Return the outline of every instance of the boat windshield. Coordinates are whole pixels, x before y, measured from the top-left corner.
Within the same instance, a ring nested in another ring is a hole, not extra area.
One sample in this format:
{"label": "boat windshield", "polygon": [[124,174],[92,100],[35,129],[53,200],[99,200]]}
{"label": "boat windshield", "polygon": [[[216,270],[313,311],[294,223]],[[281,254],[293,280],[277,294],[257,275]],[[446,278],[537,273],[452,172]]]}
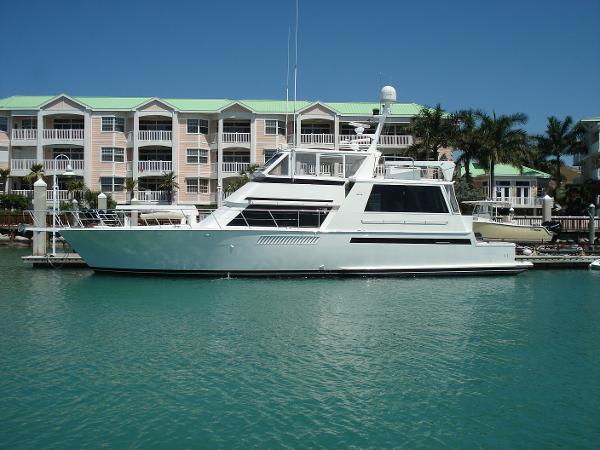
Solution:
{"label": "boat windshield", "polygon": [[[306,152],[296,151],[294,154],[294,175],[301,177],[317,176],[322,177],[346,178],[354,175],[365,160],[365,155],[354,155],[327,153]],[[279,176],[289,176],[290,161],[291,153],[287,153],[283,158],[274,161],[269,160],[265,166],[265,169],[272,166],[268,171],[268,175]]]}

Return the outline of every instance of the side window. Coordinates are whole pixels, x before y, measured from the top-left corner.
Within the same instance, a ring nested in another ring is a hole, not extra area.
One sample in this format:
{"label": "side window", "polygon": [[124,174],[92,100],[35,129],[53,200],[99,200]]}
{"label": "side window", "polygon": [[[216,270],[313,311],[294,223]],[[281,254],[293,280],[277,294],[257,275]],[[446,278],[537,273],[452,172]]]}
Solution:
{"label": "side window", "polygon": [[431,213],[448,213],[448,209],[440,187],[436,186],[384,185],[374,184],[365,209],[366,212],[408,212]]}

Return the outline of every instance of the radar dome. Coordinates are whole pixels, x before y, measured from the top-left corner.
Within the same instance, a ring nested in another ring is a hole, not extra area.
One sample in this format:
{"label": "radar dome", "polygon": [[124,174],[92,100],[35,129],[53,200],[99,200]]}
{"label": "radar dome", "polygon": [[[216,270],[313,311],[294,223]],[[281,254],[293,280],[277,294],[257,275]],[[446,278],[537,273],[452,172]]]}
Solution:
{"label": "radar dome", "polygon": [[381,90],[381,102],[384,103],[388,103],[395,102],[396,100],[396,91],[394,87],[390,86],[384,86]]}

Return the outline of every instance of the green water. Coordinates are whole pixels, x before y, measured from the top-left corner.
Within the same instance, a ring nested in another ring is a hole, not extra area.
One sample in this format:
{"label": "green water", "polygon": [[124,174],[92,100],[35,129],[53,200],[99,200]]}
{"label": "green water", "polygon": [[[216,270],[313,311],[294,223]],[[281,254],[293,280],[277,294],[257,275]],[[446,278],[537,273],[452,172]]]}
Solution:
{"label": "green water", "polygon": [[583,271],[537,271],[514,277],[459,278],[282,280],[165,278],[94,275],[86,270],[42,270],[23,267],[18,257],[29,250],[0,247],[0,447],[7,448],[320,448],[597,448],[600,444],[600,274]]}

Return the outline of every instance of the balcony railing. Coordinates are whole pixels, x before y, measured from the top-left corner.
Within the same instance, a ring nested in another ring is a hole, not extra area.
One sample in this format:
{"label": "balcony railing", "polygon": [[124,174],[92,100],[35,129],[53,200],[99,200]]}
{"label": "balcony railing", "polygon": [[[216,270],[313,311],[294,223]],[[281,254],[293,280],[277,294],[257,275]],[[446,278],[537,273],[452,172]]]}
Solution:
{"label": "balcony railing", "polygon": [[[383,147],[407,147],[413,144],[413,137],[410,135],[381,135],[378,142],[378,146]],[[366,136],[360,139],[358,135],[354,134],[355,135],[339,135],[339,144],[342,146],[348,146],[354,141],[358,141],[359,144],[368,145],[370,142],[370,138]]]}
{"label": "balcony railing", "polygon": [[536,207],[542,207],[543,202],[543,198],[533,197],[496,197],[495,200],[504,202],[508,202],[514,207],[527,207],[531,208]]}
{"label": "balcony railing", "polygon": [[169,193],[166,191],[159,191],[143,190],[138,191],[136,196],[138,200],[142,201],[157,202],[163,202],[169,200]]}
{"label": "balcony railing", "polygon": [[[33,198],[34,190],[22,190],[12,189],[11,192],[12,194],[22,196],[28,198]],[[58,201],[69,201],[73,193],[67,190],[58,190]],[[50,202],[53,201],[53,191],[51,188],[46,191],[46,200]]]}
{"label": "balcony railing", "polygon": [[251,133],[223,133],[223,143],[228,143],[249,144],[250,142]]}
{"label": "balcony railing", "polygon": [[28,198],[32,198],[33,196],[33,190],[32,190],[12,189],[11,192],[12,194]]}
{"label": "balcony railing", "polygon": [[10,164],[10,169],[13,171],[30,171],[31,167],[36,164],[37,164],[37,160],[35,159],[11,159]]}
{"label": "balcony railing", "polygon": [[[222,162],[222,172],[227,173],[234,173],[239,174],[240,172],[248,170],[250,163],[246,162]],[[212,169],[216,172],[217,170],[217,166],[218,165],[214,164]]]}
{"label": "balcony railing", "polygon": [[149,172],[161,173],[168,172],[172,171],[172,161],[164,161],[161,160],[157,161],[138,161],[138,170],[141,174]]}
{"label": "balcony railing", "polygon": [[300,134],[300,144],[308,144],[333,145],[335,141],[335,137],[334,134]]}
{"label": "balcony railing", "polygon": [[37,129],[12,129],[11,136],[12,140],[37,140]]}
{"label": "balcony railing", "polygon": [[52,171],[65,172],[67,169],[67,167],[70,163],[72,171],[84,171],[84,160],[73,160],[68,161],[64,159],[45,159],[43,162],[44,170],[49,172]]}
{"label": "balcony railing", "polygon": [[172,141],[172,131],[162,130],[139,130],[138,133],[138,139],[141,141],[151,141],[155,142],[166,141]]}
{"label": "balcony railing", "polygon": [[47,140],[75,141],[84,139],[84,129],[43,129],[43,138]]}

